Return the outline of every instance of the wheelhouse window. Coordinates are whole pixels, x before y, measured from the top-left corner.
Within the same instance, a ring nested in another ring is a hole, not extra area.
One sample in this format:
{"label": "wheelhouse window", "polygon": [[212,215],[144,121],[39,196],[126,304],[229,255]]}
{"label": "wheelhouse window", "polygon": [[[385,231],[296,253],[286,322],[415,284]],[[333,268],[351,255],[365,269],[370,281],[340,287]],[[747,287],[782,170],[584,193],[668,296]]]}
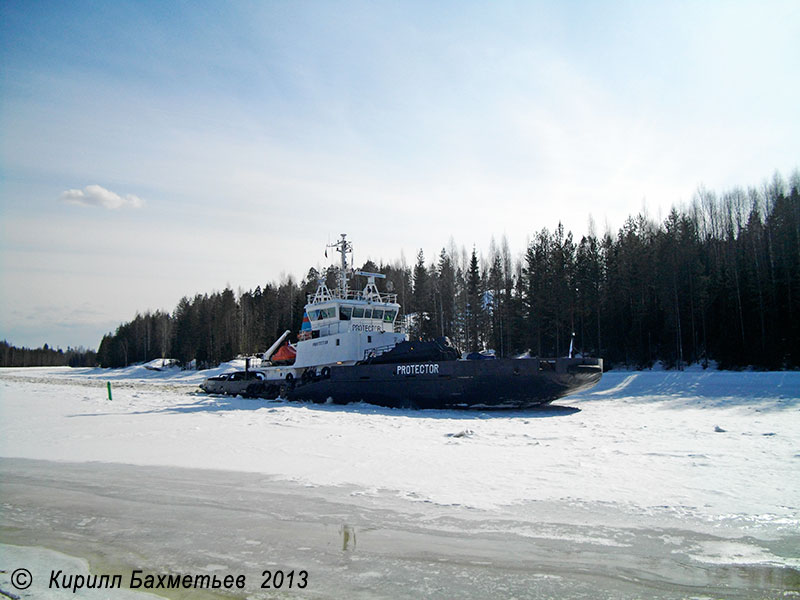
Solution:
{"label": "wheelhouse window", "polygon": [[309,319],[313,321],[316,320],[320,320],[328,318],[336,318],[336,307],[329,307],[310,311],[309,315]]}
{"label": "wheelhouse window", "polygon": [[364,316],[364,309],[360,307],[354,307],[353,310],[353,318],[363,318]]}
{"label": "wheelhouse window", "polygon": [[340,307],[339,316],[340,320],[346,321],[351,319],[353,315],[353,307],[345,306]]}
{"label": "wheelhouse window", "polygon": [[392,310],[386,310],[384,314],[383,320],[386,322],[394,322],[397,312],[398,311]]}
{"label": "wheelhouse window", "polygon": [[371,308],[368,308],[364,309],[364,318],[370,319],[371,317],[372,319],[372,310]]}
{"label": "wheelhouse window", "polygon": [[384,316],[384,310],[380,309],[375,309],[374,308],[372,317],[373,319],[382,320]]}

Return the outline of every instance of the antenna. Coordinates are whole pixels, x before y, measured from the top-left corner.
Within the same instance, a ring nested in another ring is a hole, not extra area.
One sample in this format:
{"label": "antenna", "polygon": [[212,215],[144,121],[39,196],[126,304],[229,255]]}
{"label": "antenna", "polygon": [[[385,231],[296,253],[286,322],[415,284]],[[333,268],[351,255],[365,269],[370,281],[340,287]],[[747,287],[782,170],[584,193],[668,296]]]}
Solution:
{"label": "antenna", "polygon": [[353,253],[352,243],[346,240],[346,234],[343,233],[340,240],[333,244],[328,244],[328,247],[335,248],[340,254],[340,274],[339,278],[340,298],[346,298],[348,293],[347,278],[348,269],[347,264],[347,253],[350,252],[352,261],[352,251]]}

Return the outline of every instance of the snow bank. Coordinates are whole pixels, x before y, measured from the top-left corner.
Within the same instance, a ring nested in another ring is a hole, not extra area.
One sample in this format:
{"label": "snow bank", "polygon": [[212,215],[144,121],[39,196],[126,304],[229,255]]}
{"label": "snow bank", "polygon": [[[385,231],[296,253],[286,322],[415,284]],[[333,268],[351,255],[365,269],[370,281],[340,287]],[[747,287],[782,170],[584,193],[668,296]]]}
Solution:
{"label": "snow bank", "polygon": [[199,370],[183,370],[170,359],[155,359],[149,362],[137,364],[122,368],[114,369],[95,367],[74,368],[62,367],[0,368],[0,375],[5,379],[19,379],[28,381],[53,382],[57,381],[87,384],[94,382],[106,382],[130,384],[144,383],[169,387],[176,385],[198,386],[209,377],[245,369],[245,359],[235,359],[211,369]]}

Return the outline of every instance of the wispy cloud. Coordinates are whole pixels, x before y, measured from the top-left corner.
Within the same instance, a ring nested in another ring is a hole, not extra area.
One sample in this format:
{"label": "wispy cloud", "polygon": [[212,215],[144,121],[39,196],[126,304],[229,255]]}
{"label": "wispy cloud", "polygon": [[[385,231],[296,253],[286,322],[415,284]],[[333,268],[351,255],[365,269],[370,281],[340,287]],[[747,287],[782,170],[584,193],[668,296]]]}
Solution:
{"label": "wispy cloud", "polygon": [[66,203],[89,207],[100,207],[112,210],[116,210],[122,208],[142,208],[145,202],[140,198],[134,195],[130,194],[123,196],[95,184],[87,186],[81,190],[77,189],[66,190],[61,194],[60,199]]}

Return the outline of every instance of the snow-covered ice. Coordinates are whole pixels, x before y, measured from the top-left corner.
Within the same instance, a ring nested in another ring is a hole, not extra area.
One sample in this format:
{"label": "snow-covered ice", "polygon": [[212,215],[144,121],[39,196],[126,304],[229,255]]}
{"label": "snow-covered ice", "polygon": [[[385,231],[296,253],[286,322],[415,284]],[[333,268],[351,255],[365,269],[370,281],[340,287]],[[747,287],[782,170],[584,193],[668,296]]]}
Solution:
{"label": "snow-covered ice", "polygon": [[[363,404],[344,406],[303,404],[202,395],[195,388],[206,376],[239,366],[231,363],[213,372],[187,372],[171,367],[158,372],[140,366],[122,370],[44,368],[0,370],[0,456],[77,463],[96,462],[251,473],[303,487],[348,489],[351,498],[394,498],[421,507],[455,507],[484,515],[473,530],[487,536],[509,533],[501,519],[513,519],[515,536],[617,550],[632,545],[626,534],[605,527],[658,523],[666,531],[650,536],[666,549],[674,542],[689,559],[705,565],[756,565],[794,569],[800,568],[800,552],[766,546],[770,540],[800,538],[800,372],[610,372],[597,387],[540,410],[483,412],[395,410]],[[666,528],[683,526],[710,536],[691,540]],[[558,518],[535,514],[531,507],[552,507]],[[107,399],[106,382],[112,381],[113,400]],[[446,534],[442,520],[431,519]]]}
{"label": "snow-covered ice", "polygon": [[[5,370],[0,378],[0,456],[69,461],[98,461],[256,472],[317,485],[353,484],[368,490],[386,490],[422,500],[484,508],[530,500],[569,500],[618,503],[646,509],[667,507],[713,519],[737,515],[750,519],[778,520],[797,525],[800,507],[800,373],[662,372],[608,373],[592,391],[560,400],[557,406],[523,412],[425,411],[386,409],[364,404],[345,406],[302,404],[209,396],[195,393],[198,374],[145,372],[119,380],[120,373],[75,369]],[[112,380],[112,401],[107,401],[106,380]]]}

